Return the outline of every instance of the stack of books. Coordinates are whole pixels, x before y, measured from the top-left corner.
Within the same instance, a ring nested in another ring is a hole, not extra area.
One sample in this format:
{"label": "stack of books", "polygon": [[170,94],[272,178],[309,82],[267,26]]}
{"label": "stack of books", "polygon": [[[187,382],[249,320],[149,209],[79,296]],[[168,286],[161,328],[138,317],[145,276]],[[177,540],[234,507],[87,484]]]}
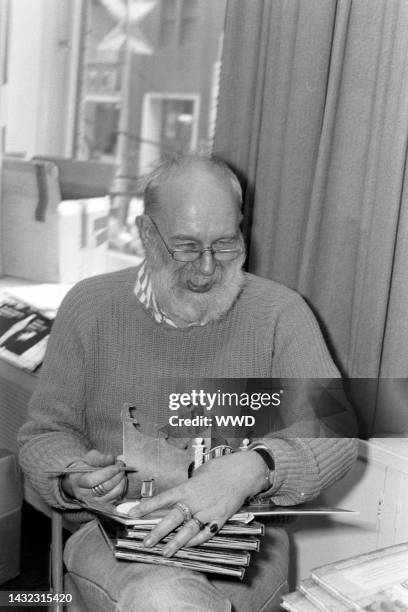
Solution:
{"label": "stack of books", "polygon": [[244,580],[245,571],[251,560],[251,553],[260,551],[261,539],[266,527],[255,519],[260,518],[271,521],[275,524],[280,524],[296,516],[309,516],[351,513],[351,511],[335,508],[325,508],[307,504],[295,507],[280,507],[270,503],[243,506],[240,511],[231,517],[216,535],[200,546],[183,547],[170,558],[163,557],[162,553],[166,543],[172,539],[180,528],[175,530],[153,547],[146,548],[142,543],[147,534],[161,521],[170,509],[164,509],[138,519],[129,516],[129,509],[139,502],[134,500],[115,505],[102,504],[94,499],[82,503],[83,508],[98,516],[102,534],[117,559],[122,560],[186,568],[207,573],[220,574]]}
{"label": "stack of books", "polygon": [[166,537],[161,542],[150,548],[146,548],[142,541],[157,523],[147,523],[148,519],[140,519],[131,526],[124,529],[118,534],[115,543],[115,558],[123,560],[174,566],[199,571],[224,575],[237,578],[242,580],[251,559],[251,552],[260,550],[260,538],[264,533],[264,525],[254,521],[249,524],[239,521],[228,521],[218,533],[205,543],[199,546],[191,547],[182,547],[170,558],[163,557],[162,553],[166,543],[173,539],[178,530]]}
{"label": "stack of books", "polygon": [[312,570],[310,578],[302,581],[296,591],[283,597],[282,608],[291,612],[345,612],[355,610],[362,612],[408,612],[408,543],[405,543],[381,549],[355,557],[329,564]]}
{"label": "stack of books", "polygon": [[[171,558],[163,557],[162,553],[166,543],[172,540],[181,527],[175,530],[153,547],[144,547],[143,540],[160,521],[166,513],[165,511],[156,512],[140,519],[132,518],[118,512],[113,508],[110,512],[106,506],[99,508],[97,502],[84,506],[98,516],[101,529],[110,546],[115,557],[120,560],[178,567],[208,573],[224,575],[243,580],[246,569],[250,563],[252,552],[258,552],[260,548],[260,538],[264,533],[265,528],[263,524],[253,520],[253,515],[245,512],[237,513],[223,526],[217,534],[200,546],[188,547],[181,547]],[[112,519],[116,524],[116,528],[112,529]]]}

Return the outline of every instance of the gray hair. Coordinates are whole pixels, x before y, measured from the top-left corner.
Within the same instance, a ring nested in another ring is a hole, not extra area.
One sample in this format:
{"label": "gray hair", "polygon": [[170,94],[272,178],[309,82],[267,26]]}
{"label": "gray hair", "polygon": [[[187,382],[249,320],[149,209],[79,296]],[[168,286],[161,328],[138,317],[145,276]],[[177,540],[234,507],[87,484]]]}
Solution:
{"label": "gray hair", "polygon": [[232,192],[236,198],[238,207],[242,206],[242,191],[240,183],[236,175],[230,168],[225,161],[213,155],[198,153],[189,153],[187,154],[176,154],[168,155],[160,160],[154,167],[143,179],[142,185],[144,202],[145,209],[145,213],[150,214],[159,206],[159,188],[170,178],[174,176],[181,171],[198,164],[212,172],[227,179],[230,184]]}

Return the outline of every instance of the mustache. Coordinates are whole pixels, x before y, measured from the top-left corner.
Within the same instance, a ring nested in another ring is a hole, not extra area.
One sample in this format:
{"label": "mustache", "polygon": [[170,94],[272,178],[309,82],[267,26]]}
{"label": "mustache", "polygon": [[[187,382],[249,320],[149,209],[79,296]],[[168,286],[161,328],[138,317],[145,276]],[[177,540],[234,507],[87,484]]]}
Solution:
{"label": "mustache", "polygon": [[[154,265],[152,260],[149,267],[154,294],[168,315],[172,313],[187,321],[198,322],[202,324],[219,319],[227,313],[235,302],[245,283],[245,279],[242,267],[246,255],[243,255],[232,262],[217,262],[213,276],[205,276],[190,265],[180,269],[175,269],[167,265]],[[211,283],[211,287],[203,292],[196,292],[189,289],[187,280],[191,282],[193,277],[197,286],[199,282]]]}
{"label": "mustache", "polygon": [[212,275],[207,275],[204,274],[192,264],[178,271],[174,271],[173,275],[172,275],[174,282],[180,282],[185,285],[189,282],[192,282],[197,285],[204,285],[209,284],[216,285],[220,283],[225,273],[225,269],[220,266],[218,262],[217,262]]}

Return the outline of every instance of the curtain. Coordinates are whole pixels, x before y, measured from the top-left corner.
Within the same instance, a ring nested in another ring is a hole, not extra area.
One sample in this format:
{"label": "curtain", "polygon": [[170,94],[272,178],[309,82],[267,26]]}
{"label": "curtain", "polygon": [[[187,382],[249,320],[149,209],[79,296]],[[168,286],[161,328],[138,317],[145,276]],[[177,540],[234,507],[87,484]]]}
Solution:
{"label": "curtain", "polygon": [[[408,1],[402,0],[228,0],[215,145],[214,149],[246,179],[244,210],[244,230],[249,245],[248,270],[283,283],[301,292],[316,314],[338,366],[347,377],[408,377],[408,216],[406,175],[408,120]],[[364,402],[363,429],[372,428],[379,394],[372,384],[364,390],[362,381],[356,392]]]}

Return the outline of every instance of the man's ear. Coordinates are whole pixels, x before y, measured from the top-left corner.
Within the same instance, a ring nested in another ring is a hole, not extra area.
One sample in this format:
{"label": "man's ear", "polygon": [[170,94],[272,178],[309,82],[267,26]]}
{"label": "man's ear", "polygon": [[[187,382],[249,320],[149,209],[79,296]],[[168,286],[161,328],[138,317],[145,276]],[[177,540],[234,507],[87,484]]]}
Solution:
{"label": "man's ear", "polygon": [[152,225],[150,220],[148,216],[143,214],[136,217],[135,222],[138,228],[141,239],[143,244],[147,244],[151,240],[152,234]]}

